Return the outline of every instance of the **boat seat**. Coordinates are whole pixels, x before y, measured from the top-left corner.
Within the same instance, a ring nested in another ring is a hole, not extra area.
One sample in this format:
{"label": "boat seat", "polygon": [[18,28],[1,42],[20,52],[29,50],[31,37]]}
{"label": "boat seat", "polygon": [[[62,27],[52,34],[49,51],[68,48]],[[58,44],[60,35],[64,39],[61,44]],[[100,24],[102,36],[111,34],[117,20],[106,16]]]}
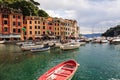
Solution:
{"label": "boat seat", "polygon": [[56,75],[60,76],[67,77],[67,75],[60,73],[53,73]]}
{"label": "boat seat", "polygon": [[73,68],[62,67],[62,69],[67,70],[73,71],[75,69]]}

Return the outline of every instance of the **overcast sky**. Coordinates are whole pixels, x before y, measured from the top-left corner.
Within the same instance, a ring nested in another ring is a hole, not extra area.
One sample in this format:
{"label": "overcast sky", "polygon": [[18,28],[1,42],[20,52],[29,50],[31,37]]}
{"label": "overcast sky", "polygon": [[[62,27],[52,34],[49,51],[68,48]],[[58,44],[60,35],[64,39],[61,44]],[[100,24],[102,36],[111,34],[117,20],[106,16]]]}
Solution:
{"label": "overcast sky", "polygon": [[34,0],[40,3],[40,8],[46,11],[49,15],[53,17],[57,17],[67,19],[72,19],[77,20],[78,24],[80,28],[80,33],[88,33],[105,32],[109,27],[113,27],[117,25],[118,24],[120,24],[120,0]]}

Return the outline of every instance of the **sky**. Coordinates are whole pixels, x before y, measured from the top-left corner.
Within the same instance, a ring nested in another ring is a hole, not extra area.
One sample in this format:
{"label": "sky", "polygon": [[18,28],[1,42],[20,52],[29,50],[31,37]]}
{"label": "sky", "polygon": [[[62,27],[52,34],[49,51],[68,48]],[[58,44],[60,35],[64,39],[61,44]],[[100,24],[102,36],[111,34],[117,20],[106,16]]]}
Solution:
{"label": "sky", "polygon": [[103,33],[104,32],[111,27],[113,27],[120,24],[120,0],[34,0],[40,3],[39,9],[40,8],[44,10],[52,17],[56,17],[66,19],[70,19],[77,20],[78,24],[78,25],[80,28],[80,33],[83,34],[99,33]]}

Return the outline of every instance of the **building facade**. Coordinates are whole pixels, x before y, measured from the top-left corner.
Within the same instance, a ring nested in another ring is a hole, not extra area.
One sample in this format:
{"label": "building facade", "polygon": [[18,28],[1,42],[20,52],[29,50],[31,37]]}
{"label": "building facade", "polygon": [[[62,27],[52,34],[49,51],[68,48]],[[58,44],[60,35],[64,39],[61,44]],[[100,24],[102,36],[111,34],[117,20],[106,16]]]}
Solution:
{"label": "building facade", "polygon": [[0,8],[0,40],[5,40],[3,39],[8,40],[34,40],[43,38],[43,36],[46,36],[50,38],[64,39],[77,38],[79,34],[79,28],[77,24],[77,21],[76,20],[64,19],[60,18],[56,18],[48,17],[50,18],[35,16],[25,16],[24,20],[23,17],[21,10],[17,10],[6,7],[1,5]]}
{"label": "building facade", "polygon": [[45,35],[46,35],[51,38],[64,39],[69,39],[73,37],[75,38],[78,37],[79,29],[77,25],[77,21],[73,20],[58,18],[53,18],[49,17],[49,18],[34,16],[26,16],[24,20],[24,24],[23,25],[25,29],[26,27],[26,33],[25,33],[23,38],[27,40],[31,40],[40,39]]}
{"label": "building facade", "polygon": [[22,38],[21,39],[22,32],[23,20],[23,16],[21,10],[17,10],[6,7],[1,5],[0,8],[0,40],[5,40],[3,39],[8,40],[21,40]]}

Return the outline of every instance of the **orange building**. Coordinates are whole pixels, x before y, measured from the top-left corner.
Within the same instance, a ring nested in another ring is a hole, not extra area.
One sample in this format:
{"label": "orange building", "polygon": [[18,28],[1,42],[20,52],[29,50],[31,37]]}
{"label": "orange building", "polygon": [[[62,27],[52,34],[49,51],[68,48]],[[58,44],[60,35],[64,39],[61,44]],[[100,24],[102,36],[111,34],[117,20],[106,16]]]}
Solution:
{"label": "orange building", "polygon": [[41,38],[41,35],[44,34],[45,34],[45,27],[46,29],[45,25],[46,27],[46,22],[44,17],[30,16],[26,16],[23,23],[25,23],[23,25],[25,29],[26,27],[26,31],[24,35],[23,34],[23,39],[30,40],[34,40],[38,38]]}
{"label": "orange building", "polygon": [[24,20],[24,27],[26,28],[26,32],[24,36],[24,39],[29,40],[41,39],[44,35],[50,36],[54,35],[54,26],[52,25],[54,25],[52,21],[53,21],[52,18],[48,18],[35,16],[26,16]]}
{"label": "orange building", "polygon": [[46,28],[47,27],[46,31],[47,30],[48,35],[52,37],[53,36],[54,38],[53,34],[54,36],[54,27],[53,18],[47,18],[46,20],[47,24]]}
{"label": "orange building", "polygon": [[54,28],[54,35],[58,38],[62,37],[61,36],[61,24],[59,18],[53,18]]}
{"label": "orange building", "polygon": [[0,8],[0,39],[3,40],[3,39],[8,40],[20,40],[21,38],[21,34],[22,36],[21,31],[22,33],[23,20],[23,16],[21,12],[21,10],[9,9],[11,8],[6,7],[1,5]]}

